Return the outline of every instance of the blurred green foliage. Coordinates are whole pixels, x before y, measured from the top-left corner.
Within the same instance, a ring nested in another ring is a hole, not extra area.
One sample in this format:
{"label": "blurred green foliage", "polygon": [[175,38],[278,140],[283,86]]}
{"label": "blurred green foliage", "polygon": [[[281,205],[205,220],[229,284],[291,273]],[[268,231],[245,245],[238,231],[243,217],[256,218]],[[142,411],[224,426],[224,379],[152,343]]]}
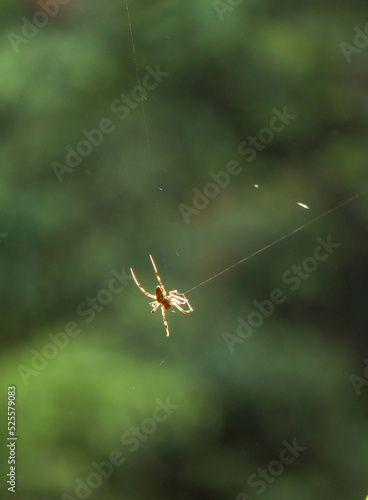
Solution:
{"label": "blurred green foliage", "polygon": [[[367,386],[355,391],[349,375],[363,376],[367,347],[367,199],[362,196],[215,278],[218,273],[366,189],[368,91],[367,86],[368,45],[353,53],[349,64],[341,48],[342,41],[354,46],[355,27],[366,27],[366,1],[244,2],[223,12],[223,21],[213,1],[141,0],[129,3],[135,47],[133,51],[125,0],[76,0],[54,7],[58,12],[26,39],[23,32],[42,10],[38,1],[0,2],[0,11],[3,25],[0,55],[1,160],[0,180],[1,366],[1,410],[6,428],[6,386],[17,387],[17,499],[30,500],[76,497],[76,486],[95,470],[92,464],[104,462],[117,449],[127,459],[84,498],[118,499],[244,499],[258,496],[257,488],[249,484],[249,478],[278,458],[285,441],[307,447],[279,476],[273,476],[260,496],[265,499],[363,499],[367,490]],[[157,283],[148,257],[152,253],[166,288],[186,292],[195,311],[189,316],[167,313],[171,336],[166,339],[160,311],[151,316],[147,299],[132,282],[128,268],[133,267],[141,284],[152,294]],[[226,332],[235,337],[239,318],[245,319],[277,288],[287,297],[250,337],[235,344],[231,353],[223,337]],[[194,188],[202,192],[214,173],[225,170],[229,160],[237,160],[243,171],[186,222],[179,208],[182,203],[193,208]],[[318,239],[329,236],[341,246],[294,290],[285,284],[284,273],[314,254]],[[286,109],[297,116],[248,162],[238,151],[239,145],[269,126],[275,110]],[[151,417],[158,403],[168,398],[179,407],[131,452],[120,436]],[[107,119],[113,129],[74,167],[69,167],[58,180],[53,164],[66,164],[66,155]],[[141,83],[152,68],[169,73],[144,99],[146,125],[140,104],[131,99],[127,116],[112,104],[133,95],[138,84],[135,61]],[[115,273],[125,276],[121,291],[103,295]],[[65,327],[74,322],[79,334],[66,337]],[[0,458],[7,472],[7,448],[3,445]],[[47,347],[55,334],[64,347]],[[87,307],[88,296],[98,302]]]}

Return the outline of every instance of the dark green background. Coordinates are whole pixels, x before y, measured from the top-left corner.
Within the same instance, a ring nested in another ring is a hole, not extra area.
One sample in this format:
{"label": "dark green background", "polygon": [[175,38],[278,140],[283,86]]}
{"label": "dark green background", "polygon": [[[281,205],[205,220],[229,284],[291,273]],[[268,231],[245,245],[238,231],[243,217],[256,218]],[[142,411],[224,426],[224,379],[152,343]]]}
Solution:
{"label": "dark green background", "polygon": [[[31,21],[40,8],[36,1],[0,2],[2,28],[0,59],[0,217],[0,238],[1,338],[1,425],[4,437],[1,453],[2,497],[26,500],[60,499],[66,493],[75,497],[77,478],[83,481],[94,471],[92,463],[105,461],[113,450],[120,450],[126,459],[89,497],[97,499],[220,499],[309,500],[364,499],[367,492],[368,386],[355,390],[349,376],[363,377],[367,352],[367,199],[364,195],[187,294],[194,311],[191,315],[166,312],[171,334],[167,339],[160,312],[150,315],[149,301],[128,277],[130,266],[150,294],[157,284],[149,258],[152,253],[166,288],[183,293],[366,189],[368,113],[368,45],[354,50],[349,64],[340,45],[344,42],[354,47],[355,26],[363,30],[368,21],[367,1],[243,1],[220,17],[212,0],[130,0],[130,12],[140,78],[142,82],[149,66],[170,73],[144,100],[150,150],[149,154],[141,105],[122,121],[110,106],[123,94],[129,95],[138,83],[125,1],[71,0],[26,43],[14,50],[8,34],[21,36],[25,18]],[[232,354],[223,339],[225,332],[235,336],[239,316],[245,320],[275,289],[281,289],[287,298]],[[104,119],[111,119],[115,130],[59,182],[51,165],[65,162],[67,145],[73,148]],[[6,492],[6,386],[17,387],[17,494]],[[243,170],[186,224],[178,206],[192,204],[195,189],[202,190],[230,160],[238,161]],[[250,162],[237,151],[239,144],[269,125],[274,110],[285,108],[296,117]],[[282,279],[284,273],[313,255],[319,238],[329,237],[341,246],[293,291]],[[279,457],[286,439],[307,449],[260,493],[247,480]],[[167,398],[178,407],[132,452],[120,442],[120,436],[141,423]],[[114,271],[128,275],[125,287],[88,323],[77,311],[81,304],[107,287]],[[41,353],[50,340],[48,334],[62,332],[71,321],[81,330],[53,358],[32,368],[35,351]]]}

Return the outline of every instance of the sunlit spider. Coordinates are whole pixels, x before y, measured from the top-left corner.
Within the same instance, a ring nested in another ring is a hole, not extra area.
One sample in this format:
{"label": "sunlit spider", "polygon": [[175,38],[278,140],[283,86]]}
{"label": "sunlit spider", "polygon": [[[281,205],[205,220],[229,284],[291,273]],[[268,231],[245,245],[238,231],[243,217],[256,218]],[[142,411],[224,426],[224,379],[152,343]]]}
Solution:
{"label": "sunlit spider", "polygon": [[[165,313],[165,309],[168,310],[173,306],[175,306],[181,312],[186,314],[192,312],[193,310],[184,294],[181,294],[176,290],[171,291],[167,294],[159,276],[157,269],[152,256],[150,254],[150,258],[155,271],[156,276],[158,280],[160,286],[157,286],[155,290],[155,295],[147,293],[144,289],[139,283],[135,276],[132,268],[130,268],[133,278],[136,284],[144,294],[151,298],[155,299],[154,302],[151,302],[152,309],[151,313],[153,313],[161,306],[162,315],[166,331],[166,335],[169,336],[169,332],[168,325],[166,321]],[[185,310],[180,306],[185,306],[183,305],[187,305],[189,309]]]}

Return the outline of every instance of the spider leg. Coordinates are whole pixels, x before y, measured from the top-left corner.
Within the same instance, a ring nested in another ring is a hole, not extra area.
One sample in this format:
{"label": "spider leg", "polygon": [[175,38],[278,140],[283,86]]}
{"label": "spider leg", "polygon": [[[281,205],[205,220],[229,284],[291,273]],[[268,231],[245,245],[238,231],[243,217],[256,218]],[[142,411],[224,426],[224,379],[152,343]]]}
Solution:
{"label": "spider leg", "polygon": [[156,296],[153,295],[146,292],[142,286],[139,283],[135,276],[132,268],[130,268],[131,273],[136,284],[145,295],[151,298],[156,299]]}
{"label": "spider leg", "polygon": [[165,326],[166,332],[166,336],[169,336],[169,332],[168,325],[166,321],[165,312],[165,310],[163,306],[161,306],[163,321]]}
{"label": "spider leg", "polygon": [[151,313],[154,313],[160,305],[160,303],[156,301],[151,303],[150,304],[152,308]]}
{"label": "spider leg", "polygon": [[155,271],[155,274],[158,280],[163,292],[164,292],[164,295],[166,295],[166,292],[161,280],[158,274],[158,272],[152,256],[151,254],[150,257],[150,258]]}
{"label": "spider leg", "polygon": [[193,312],[193,310],[188,301],[187,304],[189,308],[189,310],[185,310],[177,303],[175,299],[171,299],[172,301],[172,305],[178,309],[180,311],[185,314]]}
{"label": "spider leg", "polygon": [[172,293],[175,292],[175,291],[171,292],[169,292],[169,295],[170,299],[174,299],[176,301],[180,304],[184,305],[188,303],[188,300],[185,298],[180,296],[181,294]]}
{"label": "spider leg", "polygon": [[193,310],[188,300],[184,294],[174,294],[170,296],[169,296],[172,303],[174,305],[180,309],[180,310],[182,309],[177,306],[179,305],[184,306],[182,305],[187,305],[189,309],[190,310],[184,312],[192,312]]}
{"label": "spider leg", "polygon": [[190,305],[188,300],[184,294],[182,294],[182,295],[186,302],[190,310],[193,311],[192,307],[190,306],[192,305]]}

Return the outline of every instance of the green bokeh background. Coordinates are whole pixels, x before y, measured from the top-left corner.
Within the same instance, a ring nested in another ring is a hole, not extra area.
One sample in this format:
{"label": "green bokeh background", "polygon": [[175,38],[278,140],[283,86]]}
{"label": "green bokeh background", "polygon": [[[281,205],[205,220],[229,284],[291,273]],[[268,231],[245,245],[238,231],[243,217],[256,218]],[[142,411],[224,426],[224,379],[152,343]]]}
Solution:
{"label": "green bokeh background", "polygon": [[[127,459],[82,498],[105,499],[181,499],[348,500],[365,498],[367,491],[368,386],[364,372],[367,355],[367,197],[363,195],[219,276],[213,276],[367,189],[368,40],[360,39],[361,49],[354,46],[355,27],[364,29],[368,19],[365,1],[275,1],[216,2],[204,0],[138,0],[129,2],[139,76],[142,83],[149,67],[169,73],[144,99],[147,134],[141,106],[134,101],[125,120],[112,110],[113,102],[133,93],[138,83],[125,0],[70,0],[31,37],[18,44],[24,25],[42,10],[38,1],[1,2],[0,99],[1,119],[0,163],[1,415],[4,440],[1,451],[1,498],[7,498],[6,398],[8,385],[17,387],[17,489],[12,498],[31,500],[78,498],[77,481],[89,482],[95,466],[117,449]],[[149,301],[132,282],[128,269],[132,266],[142,285],[152,294],[157,283],[148,256],[153,255],[166,288],[186,292],[194,311],[191,315],[166,312],[171,334],[167,339],[160,312],[150,315]],[[202,192],[212,179],[209,173],[223,171],[230,160],[237,161],[243,171],[185,223],[180,205],[193,206],[194,189]],[[250,162],[237,151],[240,144],[269,125],[275,109],[284,109],[297,116]],[[85,135],[108,118],[115,129],[59,181],[52,166],[65,162],[68,146],[75,149]],[[287,299],[245,339],[228,348],[223,334],[236,335],[239,317],[245,320],[276,289],[281,289]],[[293,290],[282,278],[285,272],[303,263],[328,236],[340,246]],[[120,437],[151,418],[158,403],[168,400],[178,407],[131,451]],[[295,441],[306,449],[278,475],[271,475],[264,488],[249,485],[250,478],[279,458],[285,442]],[[114,272],[127,277],[121,290],[100,306]],[[79,335],[64,337],[65,346],[52,350],[50,336],[62,332],[74,322]],[[97,298],[95,315],[80,315],[88,298]],[[348,63],[340,44],[345,42],[354,48]],[[350,375],[361,377],[355,389]]]}

